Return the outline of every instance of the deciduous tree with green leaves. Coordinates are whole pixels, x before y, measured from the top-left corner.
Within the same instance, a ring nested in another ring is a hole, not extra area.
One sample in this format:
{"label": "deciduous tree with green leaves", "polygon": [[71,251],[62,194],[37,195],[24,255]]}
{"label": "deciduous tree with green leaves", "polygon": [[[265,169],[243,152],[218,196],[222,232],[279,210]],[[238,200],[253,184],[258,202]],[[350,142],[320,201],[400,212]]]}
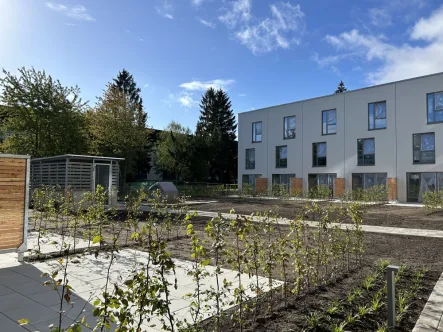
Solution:
{"label": "deciduous tree with green leaves", "polygon": [[143,119],[143,114],[139,112],[139,104],[134,102],[115,86],[109,84],[103,96],[99,98],[96,107],[87,112],[87,120],[91,144],[90,145],[90,153],[95,155],[119,157],[125,158],[124,167],[127,181],[133,179],[137,171],[136,161],[138,156],[146,153],[146,145],[150,131],[147,127]]}
{"label": "deciduous tree with green leaves", "polygon": [[237,126],[235,117],[230,100],[226,92],[221,89],[216,90],[210,87],[203,96],[200,105],[200,117],[197,124],[196,132],[196,136],[201,138],[206,142],[205,159],[208,161],[211,180],[221,182],[228,182],[236,178],[236,160],[237,156],[235,146],[236,132]]}
{"label": "deciduous tree with green leaves", "polygon": [[207,167],[201,157],[201,152],[204,147],[200,138],[193,135],[190,129],[176,122],[172,121],[165,130],[160,133],[158,142],[155,148],[155,160],[156,168],[173,176],[176,181],[195,180],[201,180],[207,172]]}
{"label": "deciduous tree with green leaves", "polygon": [[75,154],[81,154],[87,151],[87,144],[84,117],[85,104],[81,100],[79,87],[64,87],[59,80],[54,79],[44,71],[39,71],[33,68],[29,69],[24,68],[18,68],[18,74],[12,74],[3,68],[3,78],[0,78],[0,104],[2,104],[0,129],[1,133],[5,138],[0,146],[2,152],[21,154],[28,154],[34,157],[40,157],[70,153]]}

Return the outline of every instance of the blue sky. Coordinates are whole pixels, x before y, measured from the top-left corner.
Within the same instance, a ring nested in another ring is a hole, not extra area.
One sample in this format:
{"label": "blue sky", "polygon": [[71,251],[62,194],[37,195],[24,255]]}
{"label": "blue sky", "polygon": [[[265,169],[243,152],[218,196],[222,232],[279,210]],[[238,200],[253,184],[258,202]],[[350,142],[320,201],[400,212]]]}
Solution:
{"label": "blue sky", "polygon": [[83,98],[93,105],[107,84],[123,67],[131,72],[141,89],[150,127],[162,129],[173,119],[194,129],[199,115],[198,103],[205,88],[212,86],[225,88],[230,96],[235,113],[332,93],[341,79],[351,89],[443,71],[443,2],[436,0],[361,0],[357,1],[303,0],[276,1],[252,0],[63,0],[54,1],[33,0],[0,0],[0,66],[11,72],[22,66],[43,69],[66,85],[79,85]]}

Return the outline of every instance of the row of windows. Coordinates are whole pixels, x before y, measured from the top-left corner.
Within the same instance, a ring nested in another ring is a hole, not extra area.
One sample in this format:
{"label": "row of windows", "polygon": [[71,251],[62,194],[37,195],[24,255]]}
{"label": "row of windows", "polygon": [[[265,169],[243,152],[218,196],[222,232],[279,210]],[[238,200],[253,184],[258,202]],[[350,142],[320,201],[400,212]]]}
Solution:
{"label": "row of windows", "polygon": [[[378,130],[387,128],[387,110],[386,101],[381,101],[368,104],[368,130]],[[427,94],[427,120],[428,124],[443,122],[443,92],[432,93]],[[329,135],[337,133],[337,118],[336,109],[322,111],[322,135]],[[296,137],[296,115],[284,117],[283,122],[283,139],[292,139]],[[263,125],[261,121],[252,123],[252,142],[257,143],[262,141],[263,129]]]}
{"label": "row of windows", "polygon": [[[431,164],[435,163],[435,133],[422,133],[413,135],[413,164]],[[375,138],[357,139],[357,166],[371,166],[375,165]],[[325,142],[312,143],[312,167],[323,167],[327,165],[327,143]],[[288,149],[286,144],[282,146],[276,146],[275,159],[275,168],[287,168],[287,157]],[[246,158],[245,169],[255,169],[255,148],[246,149]]]}

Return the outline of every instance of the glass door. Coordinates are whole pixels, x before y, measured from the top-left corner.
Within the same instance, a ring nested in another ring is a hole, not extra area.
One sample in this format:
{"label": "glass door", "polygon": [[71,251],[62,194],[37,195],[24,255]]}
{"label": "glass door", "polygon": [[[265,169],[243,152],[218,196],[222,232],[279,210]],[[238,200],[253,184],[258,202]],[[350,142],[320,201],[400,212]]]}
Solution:
{"label": "glass door", "polygon": [[407,176],[407,201],[410,202],[417,202],[419,201],[420,187],[420,173],[408,173]]}
{"label": "glass door", "polygon": [[109,202],[110,180],[110,165],[102,164],[95,164],[95,188],[99,185],[105,190],[106,195],[106,199],[107,205]]}

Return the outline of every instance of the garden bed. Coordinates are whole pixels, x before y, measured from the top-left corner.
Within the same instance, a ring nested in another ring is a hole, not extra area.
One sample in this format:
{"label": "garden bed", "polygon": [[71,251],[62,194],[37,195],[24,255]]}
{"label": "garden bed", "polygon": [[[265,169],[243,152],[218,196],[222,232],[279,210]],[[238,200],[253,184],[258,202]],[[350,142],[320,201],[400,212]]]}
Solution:
{"label": "garden bed", "polygon": [[[387,205],[365,205],[365,212],[364,225],[370,225],[394,227],[443,230],[443,211],[431,213],[427,213],[424,208]],[[257,198],[218,198],[216,203],[210,203],[198,205],[192,205],[191,208],[197,210],[229,213],[233,208],[236,213],[249,215],[254,212],[256,213],[274,210],[282,217],[287,218],[295,218],[303,212],[307,204],[312,204],[306,201],[283,200],[281,199],[269,200]],[[347,207],[347,203],[339,204],[341,203],[318,202],[317,204],[326,209],[330,203],[335,207]]]}

